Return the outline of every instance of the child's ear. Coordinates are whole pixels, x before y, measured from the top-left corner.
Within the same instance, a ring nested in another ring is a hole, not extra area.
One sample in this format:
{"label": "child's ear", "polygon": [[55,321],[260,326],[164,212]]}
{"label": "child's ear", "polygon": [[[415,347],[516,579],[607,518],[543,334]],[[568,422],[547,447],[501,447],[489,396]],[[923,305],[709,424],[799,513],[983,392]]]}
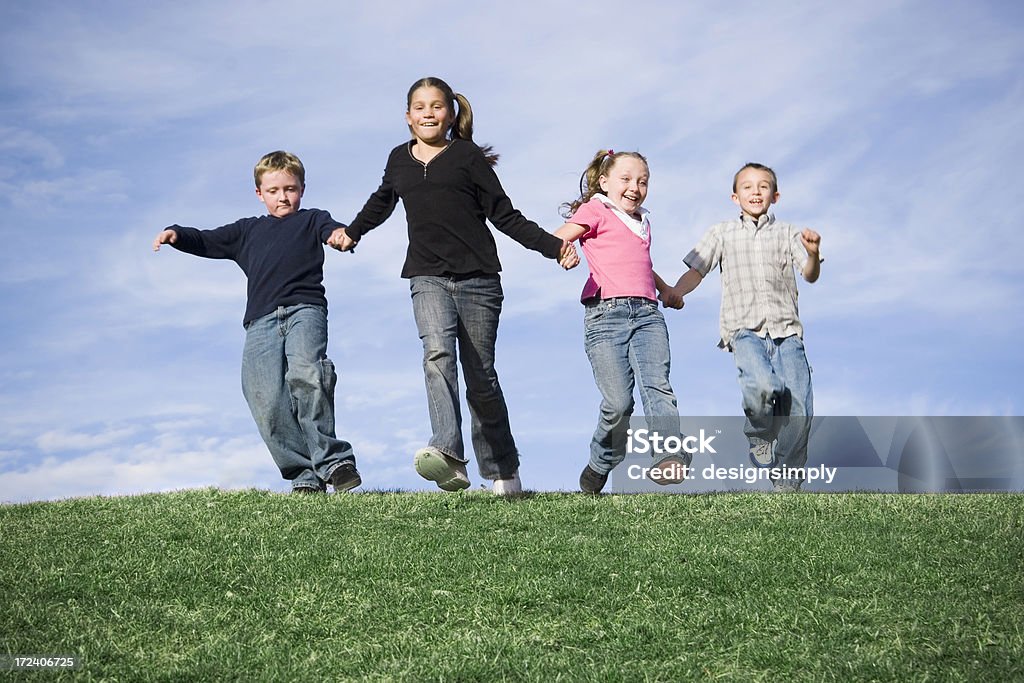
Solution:
{"label": "child's ear", "polygon": [[740,206],[740,201],[738,195],[734,192],[731,196],[732,201],[738,206]]}
{"label": "child's ear", "polygon": [[600,175],[598,185],[602,192],[603,193],[607,193],[607,179],[605,175]]}
{"label": "child's ear", "polygon": [[774,204],[778,202],[780,197],[780,193],[779,192],[775,192],[772,197],[771,204]]}

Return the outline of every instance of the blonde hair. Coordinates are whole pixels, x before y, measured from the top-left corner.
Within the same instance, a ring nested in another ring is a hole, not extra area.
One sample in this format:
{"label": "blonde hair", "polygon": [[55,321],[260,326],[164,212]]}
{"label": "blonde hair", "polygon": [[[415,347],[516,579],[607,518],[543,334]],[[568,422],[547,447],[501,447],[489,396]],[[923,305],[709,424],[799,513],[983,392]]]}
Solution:
{"label": "blonde hair", "polygon": [[263,175],[268,172],[279,171],[285,171],[295,176],[299,181],[300,185],[305,186],[305,171],[302,163],[297,156],[285,151],[278,150],[264,155],[254,167],[254,176],[256,187],[260,188]]}
{"label": "blonde hair", "polygon": [[568,219],[584,204],[597,194],[603,194],[599,181],[602,176],[607,176],[618,159],[625,157],[631,157],[639,160],[649,169],[647,159],[638,152],[615,152],[611,150],[599,150],[581,176],[580,185],[580,195],[576,200],[562,204],[561,217]]}
{"label": "blonde hair", "polygon": [[[443,95],[450,113],[452,114],[453,122],[448,132],[452,139],[460,139],[473,142],[473,116],[472,109],[468,100],[464,95],[454,92],[446,82],[439,78],[431,76],[423,78],[415,82],[410,88],[407,95],[407,112],[411,106],[414,93],[420,88],[437,88]],[[478,145],[483,153],[488,163],[493,167],[497,162],[500,156],[495,153],[490,145]]]}

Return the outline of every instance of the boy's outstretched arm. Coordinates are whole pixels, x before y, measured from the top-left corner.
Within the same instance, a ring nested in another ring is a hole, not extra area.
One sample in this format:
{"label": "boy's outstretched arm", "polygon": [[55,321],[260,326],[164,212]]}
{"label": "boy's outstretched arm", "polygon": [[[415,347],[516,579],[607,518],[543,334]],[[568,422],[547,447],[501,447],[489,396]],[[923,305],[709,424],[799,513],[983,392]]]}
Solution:
{"label": "boy's outstretched arm", "polygon": [[178,236],[176,231],[172,229],[165,229],[157,235],[153,242],[153,251],[159,251],[161,244],[174,244],[177,240]]}
{"label": "boy's outstretched arm", "polygon": [[801,241],[808,255],[807,259],[802,272],[804,278],[807,282],[812,283],[816,281],[820,274],[820,244],[821,238],[819,234],[813,230],[809,229],[804,229],[800,236]]}
{"label": "boy's outstretched arm", "polygon": [[670,286],[654,271],[652,271],[656,288],[660,298],[665,308],[682,309],[684,305],[683,296],[674,288]]}

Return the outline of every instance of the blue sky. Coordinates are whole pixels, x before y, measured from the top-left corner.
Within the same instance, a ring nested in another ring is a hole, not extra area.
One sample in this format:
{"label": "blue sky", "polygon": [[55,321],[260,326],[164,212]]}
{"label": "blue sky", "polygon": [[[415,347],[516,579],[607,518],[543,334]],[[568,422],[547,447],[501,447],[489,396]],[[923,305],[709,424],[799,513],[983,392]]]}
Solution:
{"label": "blue sky", "polygon": [[[418,76],[439,75],[470,98],[476,115],[476,137],[503,154],[497,171],[518,209],[551,231],[560,225],[559,204],[574,198],[580,172],[597,148],[638,149],[650,160],[654,265],[668,279],[682,273],[681,259],[710,224],[734,215],[729,186],[735,169],[752,159],[774,166],[780,176],[779,218],[819,230],[826,259],[819,283],[801,286],[801,308],[820,415],[1021,415],[1023,235],[1014,218],[1019,160],[1024,157],[1024,18],[1016,2],[781,3],[497,3],[371,3],[295,2],[66,3],[44,1],[7,6],[0,34],[0,189],[10,204],[0,220],[0,318],[0,502],[222,486],[287,490],[255,430],[239,387],[245,281],[236,266],[149,248],[154,234],[170,223],[212,228],[262,209],[252,190],[251,167],[267,151],[286,148],[302,157],[308,173],[304,206],[324,208],[347,223],[379,182],[388,151],[405,138],[404,93]],[[411,466],[411,453],[429,437],[417,335],[401,267],[406,241],[401,210],[350,255],[328,252],[325,280],[331,306],[329,351],[340,371],[337,399],[339,433],[354,444],[367,488],[424,488]],[[586,458],[599,400],[582,344],[581,268],[568,273],[498,234],[506,295],[497,358],[528,489],[571,489]],[[667,311],[673,352],[673,381],[683,415],[737,415],[741,409],[732,358],[715,348],[720,284],[714,275],[689,297],[684,311]]]}

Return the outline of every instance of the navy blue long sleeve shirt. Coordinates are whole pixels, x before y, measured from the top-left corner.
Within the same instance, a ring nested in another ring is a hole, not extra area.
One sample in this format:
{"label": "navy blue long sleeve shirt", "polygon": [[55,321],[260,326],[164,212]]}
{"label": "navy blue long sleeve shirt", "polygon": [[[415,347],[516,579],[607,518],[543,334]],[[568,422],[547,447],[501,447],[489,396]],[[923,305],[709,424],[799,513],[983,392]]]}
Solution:
{"label": "navy blue long sleeve shirt", "polygon": [[399,145],[390,153],[380,187],[371,196],[346,231],[349,237],[357,241],[366,233],[386,221],[401,198],[407,215],[409,245],[401,277],[478,273],[498,273],[501,269],[494,238],[485,222],[486,218],[498,229],[527,248],[554,259],[559,257],[563,242],[523,216],[512,204],[479,147],[471,142],[457,139],[425,165],[411,153],[412,141]]}
{"label": "navy blue long sleeve shirt", "polygon": [[316,209],[302,209],[281,219],[268,215],[243,219],[215,229],[204,230],[176,225],[168,226],[177,233],[177,240],[172,246],[181,251],[202,257],[233,260],[247,276],[247,302],[243,325],[272,312],[278,307],[302,304],[317,304],[327,307],[327,301],[323,284],[324,244],[335,228],[344,226],[332,218],[329,212]]}

